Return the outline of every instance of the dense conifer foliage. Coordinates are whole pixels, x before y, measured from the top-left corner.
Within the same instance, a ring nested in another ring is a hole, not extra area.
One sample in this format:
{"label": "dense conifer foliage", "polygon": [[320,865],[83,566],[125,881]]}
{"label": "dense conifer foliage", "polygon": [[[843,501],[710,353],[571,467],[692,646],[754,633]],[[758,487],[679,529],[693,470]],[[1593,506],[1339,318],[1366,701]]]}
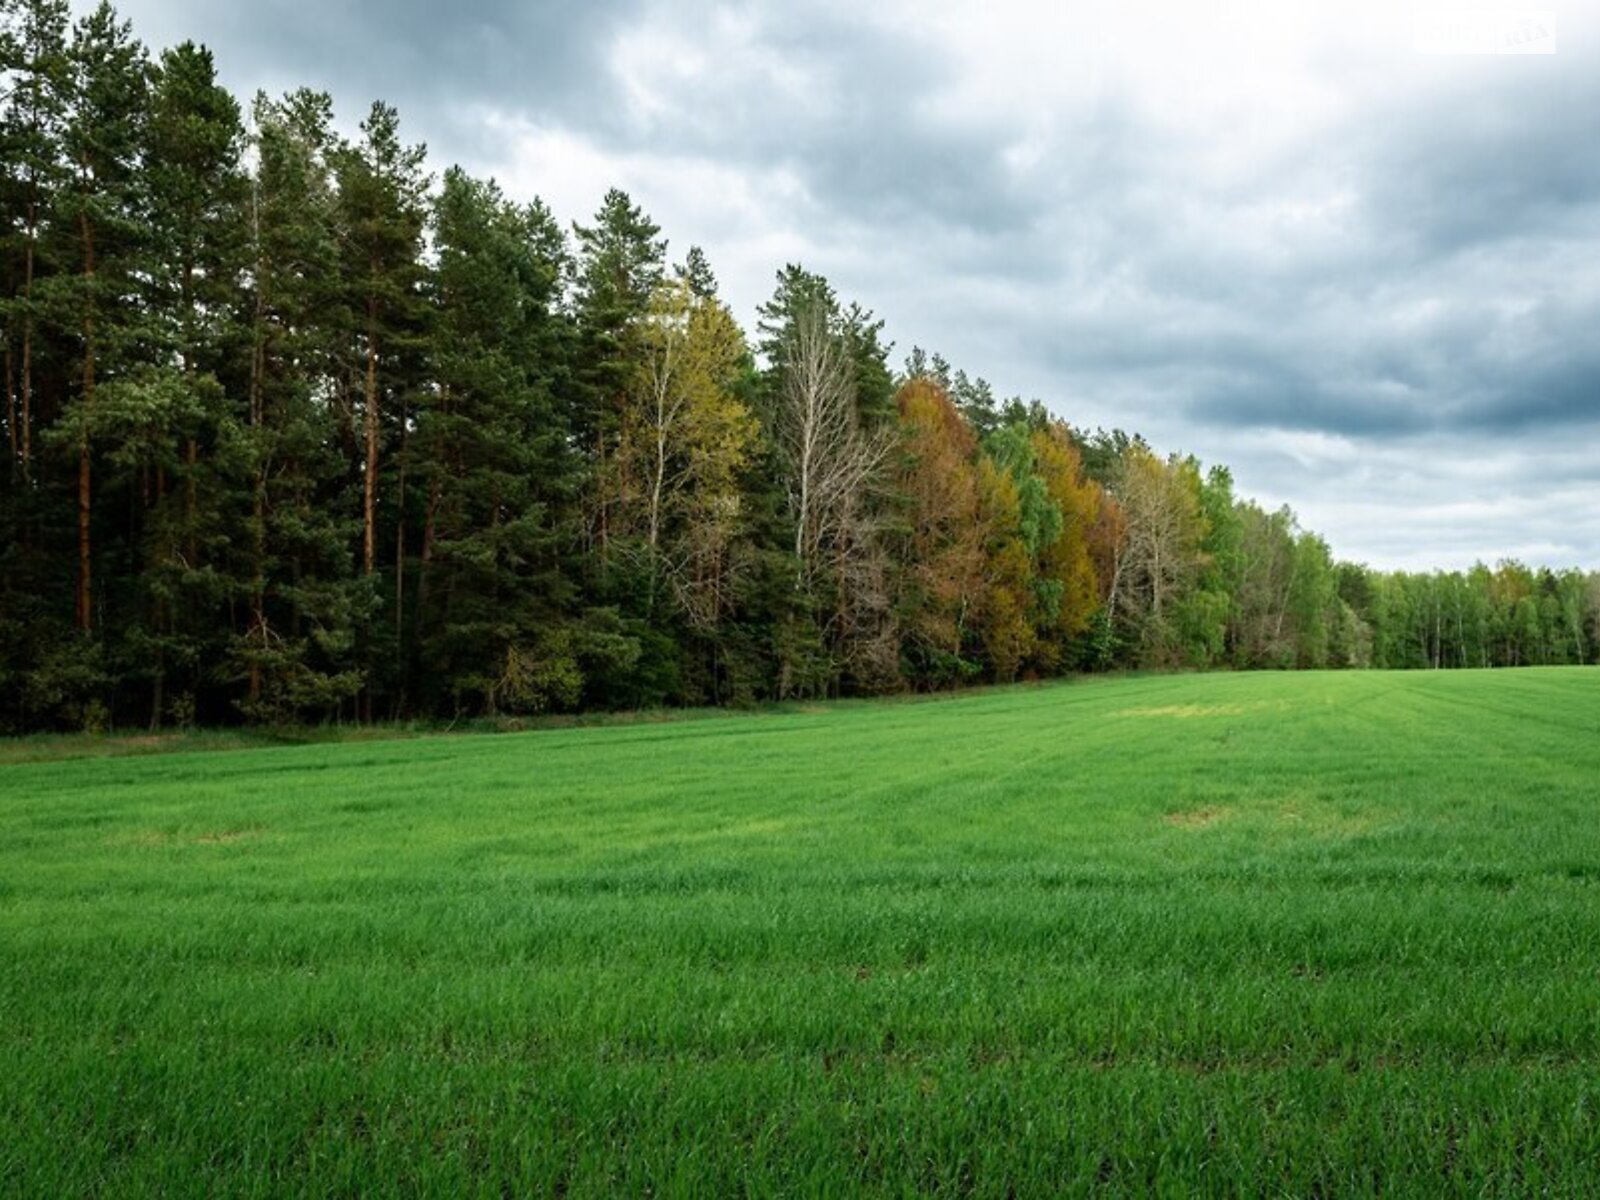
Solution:
{"label": "dense conifer foliage", "polygon": [[1454,667],[1595,662],[1600,655],[1600,575],[1503,564],[1443,575],[1384,574],[1336,561],[1322,538],[1235,495],[1228,470],[1157,452],[1134,434],[1082,431],[917,349],[895,370],[879,319],[800,266],[784,266],[751,338],[719,297],[713,266],[696,246],[679,258],[640,204],[614,189],[589,221],[563,225],[541,202],[521,203],[455,168],[435,178],[392,107],[375,102],[353,141],[338,133],[331,97],[306,90],[241,103],[219,85],[210,52],[187,43],[153,56],[106,4],[74,24],[63,0],[4,0],[0,33],[0,332],[4,377],[0,485],[0,730],[466,716],[922,689],[1114,667]]}

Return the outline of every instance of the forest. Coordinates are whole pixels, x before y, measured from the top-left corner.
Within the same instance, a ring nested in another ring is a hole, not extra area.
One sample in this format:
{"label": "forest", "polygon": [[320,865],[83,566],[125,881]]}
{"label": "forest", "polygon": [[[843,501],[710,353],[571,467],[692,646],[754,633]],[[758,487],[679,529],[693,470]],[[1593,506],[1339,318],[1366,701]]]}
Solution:
{"label": "forest", "polygon": [[1458,668],[1593,663],[1600,659],[1600,572],[1503,562],[1462,572],[1388,573],[1337,560],[1323,537],[1237,494],[1228,468],[1154,449],[1135,433],[1075,428],[1041,400],[1000,399],[988,383],[919,348],[895,365],[880,318],[799,265],[784,265],[752,331],[740,328],[701,249],[676,255],[641,205],[619,190],[574,224],[454,167],[436,176],[390,106],[375,102],[353,138],[340,133],[331,96],[311,89],[241,101],[220,84],[211,52],[190,42],[152,55],[108,4],[73,22],[65,0],[3,0],[0,14],[0,302],[6,466],[0,470],[0,732],[454,718],[915,691],[1124,668]]}

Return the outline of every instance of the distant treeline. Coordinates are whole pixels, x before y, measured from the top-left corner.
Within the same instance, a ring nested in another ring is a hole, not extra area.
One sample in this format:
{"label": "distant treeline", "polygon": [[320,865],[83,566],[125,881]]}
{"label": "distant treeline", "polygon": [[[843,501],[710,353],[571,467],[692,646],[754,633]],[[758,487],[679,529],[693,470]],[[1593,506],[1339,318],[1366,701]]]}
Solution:
{"label": "distant treeline", "polygon": [[1334,561],[1324,540],[1234,495],[1227,470],[1156,454],[1136,435],[1081,432],[917,350],[894,371],[880,321],[798,266],[785,267],[751,337],[738,326],[697,248],[673,264],[656,225],[622,192],[609,193],[591,223],[571,226],[454,168],[433,180],[388,106],[375,104],[354,143],[336,134],[330,97],[306,90],[241,106],[217,81],[210,52],[187,43],[151,59],[108,6],[72,25],[64,0],[2,0],[0,174],[5,466],[0,472],[0,729],[437,717],[927,689],[1123,666],[1442,667],[1594,662],[1600,647],[1600,576],[1503,566],[1461,574],[1389,575]]}

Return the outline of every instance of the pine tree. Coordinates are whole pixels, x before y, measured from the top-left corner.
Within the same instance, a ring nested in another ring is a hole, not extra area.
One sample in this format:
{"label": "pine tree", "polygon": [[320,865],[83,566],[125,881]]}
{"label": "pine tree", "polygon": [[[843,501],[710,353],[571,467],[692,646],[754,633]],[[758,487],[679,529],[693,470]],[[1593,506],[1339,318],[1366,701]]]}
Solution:
{"label": "pine tree", "polygon": [[400,346],[415,333],[420,311],[421,241],[425,215],[424,147],[401,144],[396,110],[379,101],[362,124],[362,142],[338,154],[338,194],[343,250],[342,263],[361,363],[359,407],[362,414],[363,572],[371,576],[377,564],[376,505],[385,398],[395,399],[394,363]]}
{"label": "pine tree", "polygon": [[247,203],[250,350],[244,439],[250,488],[239,538],[248,598],[245,628],[235,633],[230,659],[244,688],[238,708],[253,720],[278,721],[339,715],[365,679],[355,656],[355,632],[371,615],[371,591],[357,573],[353,551],[361,532],[359,504],[352,502],[342,445],[345,423],[330,400],[346,378],[345,298],[338,254],[337,204],[331,174],[340,145],[332,130],[331,101],[326,94],[300,90],[276,102],[259,95],[253,105],[256,166]]}
{"label": "pine tree", "polygon": [[0,5],[0,52],[4,59],[0,116],[0,320],[4,333],[3,355],[7,467],[0,475],[0,690],[5,700],[0,720],[20,729],[62,718],[75,725],[99,686],[98,647],[72,635],[74,613],[62,609],[58,600],[75,587],[71,543],[60,540],[72,518],[63,472],[51,472],[46,436],[66,400],[70,350],[55,319],[56,278],[72,249],[61,233],[58,200],[68,172],[63,141],[71,88],[66,0],[4,0]]}
{"label": "pine tree", "polygon": [[161,55],[149,104],[147,183],[149,232],[142,268],[149,311],[146,334],[149,357],[118,389],[104,416],[125,449],[138,445],[139,505],[146,531],[136,564],[151,605],[136,627],[142,634],[139,654],[152,679],[150,723],[162,720],[167,676],[174,668],[186,672],[189,686],[176,703],[179,717],[193,718],[200,670],[226,650],[226,603],[235,594],[227,533],[246,473],[241,408],[229,396],[222,377],[239,378],[233,365],[244,345],[240,293],[244,254],[243,128],[237,103],[216,81],[211,53],[187,42]]}
{"label": "pine tree", "polygon": [[77,449],[77,574],[74,623],[87,634],[94,625],[93,555],[93,470],[98,429],[97,387],[123,379],[135,363],[139,340],[144,334],[136,274],[146,238],[146,191],[141,159],[147,104],[149,66],[143,48],[107,2],[102,4],[76,25],[70,47],[71,103],[63,137],[72,179],[61,200],[63,220],[75,235],[76,277],[63,298],[62,324],[69,324],[77,341],[78,392],[57,432]]}
{"label": "pine tree", "polygon": [[693,244],[687,252],[684,262],[673,269],[675,277],[685,282],[694,296],[702,300],[713,300],[717,298],[718,286],[716,277],[702,248]]}
{"label": "pine tree", "polygon": [[[352,361],[351,408],[361,414],[359,447],[362,505],[361,571],[376,590],[379,564],[379,490],[385,450],[393,442],[399,471],[386,504],[394,522],[395,538],[392,615],[397,634],[404,617],[405,545],[404,443],[409,424],[406,410],[419,393],[425,316],[422,251],[428,181],[424,172],[425,148],[402,144],[396,110],[379,101],[362,124],[360,143],[342,149],[337,156],[341,262],[350,328]],[[396,666],[376,645],[382,631],[376,625],[368,630],[369,688],[364,698],[370,718],[373,685],[391,681],[378,671],[380,662]]]}
{"label": "pine tree", "polygon": [[413,475],[425,497],[419,570],[417,623],[422,679],[429,701],[496,712],[572,706],[578,699],[581,677],[569,616],[575,600],[566,572],[566,515],[572,499],[574,464],[558,399],[570,347],[570,327],[558,307],[567,254],[560,229],[542,204],[514,205],[497,188],[454,169],[447,172],[431,218],[437,264],[430,360],[433,384],[420,410],[410,449]]}
{"label": "pine tree", "polygon": [[663,274],[667,244],[658,227],[625,192],[613,188],[605,197],[591,225],[575,224],[574,303],[578,334],[571,416],[572,433],[591,458],[588,533],[599,549],[602,566],[607,555],[616,481],[613,462],[628,391],[640,363],[639,328]]}
{"label": "pine tree", "polygon": [[4,296],[6,419],[12,476],[26,485],[33,483],[39,414],[36,410],[36,361],[41,320],[38,287],[41,276],[49,273],[47,232],[56,195],[66,178],[64,132],[71,85],[71,65],[68,53],[68,6],[65,0],[7,0],[3,8],[3,46],[10,87],[0,118],[0,145],[3,149],[4,261]]}

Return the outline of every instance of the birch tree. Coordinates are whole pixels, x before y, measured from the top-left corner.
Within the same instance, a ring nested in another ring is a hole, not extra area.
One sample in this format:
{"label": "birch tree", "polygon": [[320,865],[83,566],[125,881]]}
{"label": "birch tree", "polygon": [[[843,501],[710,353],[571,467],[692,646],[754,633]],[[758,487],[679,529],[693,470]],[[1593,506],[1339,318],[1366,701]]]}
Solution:
{"label": "birch tree", "polygon": [[884,433],[866,433],[858,423],[852,364],[828,325],[825,313],[814,308],[799,314],[786,349],[786,370],[776,416],[776,435],[785,467],[788,508],[794,525],[793,542],[797,590],[814,590],[831,554],[861,532],[861,512],[868,486],[887,460],[891,439]]}
{"label": "birch tree", "polygon": [[734,390],[748,356],[741,332],[728,309],[704,289],[709,272],[700,259],[700,271],[685,273],[656,289],[640,332],[640,362],[624,417],[618,464],[622,492],[636,512],[652,591],[665,583],[690,623],[703,631],[714,627],[725,606],[728,549],[738,529],[740,509],[739,473],[747,464],[758,434],[754,418]]}
{"label": "birch tree", "polygon": [[795,311],[782,346],[782,370],[771,419],[788,517],[791,521],[795,600],[800,609],[808,609],[838,669],[847,672],[864,687],[880,687],[896,675],[898,651],[893,627],[890,577],[876,501],[894,440],[893,423],[864,428],[857,396],[858,365],[832,307],[810,303]]}
{"label": "birch tree", "polygon": [[1126,522],[1126,535],[1118,567],[1117,606],[1131,622],[1147,659],[1157,661],[1171,656],[1175,605],[1200,568],[1200,550],[1205,528],[1196,487],[1178,458],[1163,460],[1141,447],[1132,447],[1124,457],[1115,493]]}

